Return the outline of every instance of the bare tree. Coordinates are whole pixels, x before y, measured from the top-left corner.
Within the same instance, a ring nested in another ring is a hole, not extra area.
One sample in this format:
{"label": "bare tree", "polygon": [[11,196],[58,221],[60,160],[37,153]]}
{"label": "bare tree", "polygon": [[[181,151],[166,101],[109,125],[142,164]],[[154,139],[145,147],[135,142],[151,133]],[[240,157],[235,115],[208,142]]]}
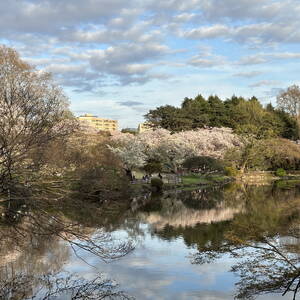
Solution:
{"label": "bare tree", "polygon": [[38,71],[23,61],[15,50],[4,46],[0,46],[0,186],[2,190],[9,188],[13,181],[14,177],[19,174],[21,170],[30,169],[31,164],[30,157],[30,153],[34,150],[42,148],[50,141],[56,138],[66,135],[70,129],[70,124],[66,120],[68,112],[68,102],[61,89],[54,84],[49,73]]}
{"label": "bare tree", "polygon": [[91,280],[81,278],[75,274],[70,274],[66,272],[62,273],[54,274],[50,273],[39,276],[21,274],[5,280],[0,280],[0,295],[1,299],[10,300],[20,300],[25,299],[29,300],[38,299],[44,300],[65,299],[75,300],[102,299],[120,299],[133,300],[134,298],[129,296],[123,292],[119,290],[117,285],[111,280],[105,279],[103,275],[99,274]]}
{"label": "bare tree", "polygon": [[[80,220],[79,215],[73,216],[70,220],[61,207],[68,205],[67,211],[85,212],[90,216],[89,209],[93,209],[94,216],[99,220],[102,213],[95,206],[83,205],[71,199],[66,199],[56,202],[52,201],[64,192],[59,188],[54,188],[55,184],[49,184],[42,189],[33,189],[33,195],[29,198],[23,197],[11,199],[12,205],[2,202],[0,208],[0,299],[10,300],[33,299],[39,299],[48,300],[53,299],[133,299],[120,291],[114,280],[109,280],[105,275],[97,274],[90,281],[79,277],[75,274],[65,272],[62,267],[68,260],[70,255],[70,249],[80,259],[87,264],[82,253],[87,252],[107,262],[123,257],[134,249],[131,241],[121,241],[116,239],[109,233],[99,228],[99,224],[94,227],[88,227],[84,221]],[[38,259],[45,256],[45,259]]]}
{"label": "bare tree", "polygon": [[295,118],[299,118],[300,110],[300,90],[299,86],[295,85],[293,85],[282,91],[277,97],[277,106],[290,114]]}

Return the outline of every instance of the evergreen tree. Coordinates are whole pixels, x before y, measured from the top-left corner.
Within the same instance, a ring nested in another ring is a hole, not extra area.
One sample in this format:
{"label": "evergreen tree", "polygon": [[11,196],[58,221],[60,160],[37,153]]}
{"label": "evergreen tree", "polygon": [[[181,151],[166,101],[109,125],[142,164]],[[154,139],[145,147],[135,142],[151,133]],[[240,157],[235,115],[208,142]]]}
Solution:
{"label": "evergreen tree", "polygon": [[207,100],[200,94],[193,99],[185,97],[180,108],[169,105],[159,107],[153,110],[150,110],[146,117],[147,122],[151,123],[154,127],[167,129],[173,132],[177,132],[206,127],[228,127],[234,129],[237,133],[250,135],[250,133],[257,138],[281,137],[291,139],[296,139],[299,137],[297,121],[294,117],[287,112],[281,109],[275,109],[271,103],[264,108],[257,98],[253,96],[249,99],[241,97],[233,96],[223,101],[216,95],[210,95]]}

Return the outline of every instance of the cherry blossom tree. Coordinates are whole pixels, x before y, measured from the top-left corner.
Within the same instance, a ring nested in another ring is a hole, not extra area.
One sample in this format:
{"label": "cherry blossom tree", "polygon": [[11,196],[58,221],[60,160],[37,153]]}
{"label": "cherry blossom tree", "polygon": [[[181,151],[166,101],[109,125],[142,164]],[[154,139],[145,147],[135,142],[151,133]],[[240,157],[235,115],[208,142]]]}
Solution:
{"label": "cherry blossom tree", "polygon": [[123,162],[127,169],[138,168],[144,165],[146,160],[153,159],[161,161],[169,171],[176,172],[185,159],[195,156],[205,156],[222,159],[227,150],[241,145],[241,142],[237,136],[233,134],[231,129],[227,128],[212,128],[208,129],[200,129],[193,131],[186,131],[173,134],[167,130],[163,129],[149,131],[136,135],[118,133],[112,137],[112,145],[110,148]]}
{"label": "cherry blossom tree", "polygon": [[113,135],[111,139],[112,144],[108,146],[111,151],[123,162],[125,170],[128,176],[132,177],[132,170],[137,168],[141,168],[146,162],[147,157],[145,153],[145,144],[133,135],[129,133],[120,133]]}

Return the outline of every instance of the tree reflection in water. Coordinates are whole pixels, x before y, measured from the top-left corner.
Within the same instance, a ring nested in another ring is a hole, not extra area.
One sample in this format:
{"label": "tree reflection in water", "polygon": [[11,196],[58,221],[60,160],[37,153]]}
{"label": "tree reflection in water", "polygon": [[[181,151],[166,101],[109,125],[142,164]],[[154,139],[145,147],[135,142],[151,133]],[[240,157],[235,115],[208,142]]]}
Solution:
{"label": "tree reflection in water", "polygon": [[[91,280],[76,277],[76,274],[63,273],[62,268],[71,255],[71,248],[80,259],[78,250],[88,252],[106,261],[122,257],[132,250],[134,246],[129,242],[118,242],[113,239],[110,234],[100,229],[94,221],[97,217],[97,209],[90,207],[87,203],[79,205],[81,209],[76,215],[78,203],[74,202],[73,209],[70,199],[59,203],[53,201],[53,199],[30,196],[32,197],[17,199],[1,203],[0,210],[0,299],[73,299],[108,299],[112,298],[129,299],[125,294],[118,290],[116,283],[111,280],[105,278],[100,274]],[[64,208],[59,205],[67,206],[68,210],[63,213]],[[94,224],[92,228],[91,223],[91,218]]]}
{"label": "tree reflection in water", "polygon": [[239,274],[240,279],[237,285],[236,299],[250,299],[262,294],[271,293],[281,293],[285,295],[291,292],[295,300],[299,290],[300,280],[300,189],[296,188],[288,190],[276,188],[276,186],[248,186],[230,185],[224,189],[202,189],[198,191],[167,194],[154,201],[145,202],[139,209],[137,213],[141,219],[151,224],[153,234],[165,240],[171,240],[181,236],[187,246],[197,248],[197,253],[191,257],[194,264],[205,264],[224,257],[224,254],[231,254],[237,261],[232,268],[233,272]]}
{"label": "tree reflection in water", "polygon": [[46,197],[32,197],[28,199],[6,203],[0,207],[2,215],[0,224],[0,299],[30,299],[36,295],[36,299],[79,299],[126,298],[127,296],[120,292],[114,282],[97,275],[91,282],[63,272],[62,265],[67,262],[73,249],[77,254],[78,249],[90,252],[106,261],[126,255],[132,248],[130,243],[115,243],[111,236],[98,228],[104,228],[113,231],[119,228],[125,229],[133,238],[140,237],[142,233],[139,224],[149,223],[151,229],[150,233],[167,241],[182,237],[186,245],[198,251],[191,257],[194,264],[206,264],[229,253],[237,259],[231,269],[241,277],[237,285],[236,299],[250,299],[265,293],[275,293],[290,294],[296,299],[300,283],[300,190],[297,188],[286,190],[270,186],[264,187],[254,187],[233,185],[223,189],[203,189],[187,192],[172,192],[157,196],[150,195],[136,198],[132,202],[112,203],[104,204],[101,208],[74,200],[58,201],[50,200]]}
{"label": "tree reflection in water", "polygon": [[246,204],[246,209],[244,214],[236,216],[223,232],[223,239],[218,244],[214,243],[198,244],[198,253],[193,256],[193,263],[201,264],[210,262],[215,259],[220,258],[225,253],[230,253],[233,257],[238,258],[238,262],[232,267],[232,271],[239,274],[240,279],[237,285],[238,291],[236,295],[236,299],[251,299],[261,294],[270,293],[281,293],[285,295],[290,292],[293,294],[293,299],[295,299],[300,287],[300,195],[299,190],[287,191],[279,190],[266,187],[260,188],[253,188],[249,187],[244,189],[244,197]]}
{"label": "tree reflection in water", "polygon": [[58,273],[60,274],[46,274],[40,277],[25,275],[18,275],[12,278],[7,279],[0,282],[0,299],[38,299],[45,300],[65,297],[62,299],[76,299],[80,300],[91,299],[133,299],[117,289],[116,290],[116,285],[112,280],[107,280],[101,275],[96,276],[93,280],[86,280],[82,278],[77,278],[75,275]]}

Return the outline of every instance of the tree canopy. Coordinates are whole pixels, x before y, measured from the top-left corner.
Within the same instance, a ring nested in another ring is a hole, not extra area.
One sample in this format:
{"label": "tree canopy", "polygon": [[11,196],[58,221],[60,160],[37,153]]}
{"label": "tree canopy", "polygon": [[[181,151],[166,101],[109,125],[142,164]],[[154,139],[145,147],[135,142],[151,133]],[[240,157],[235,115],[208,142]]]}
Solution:
{"label": "tree canopy", "polygon": [[15,50],[1,45],[0,50],[0,176],[1,186],[4,187],[7,182],[12,182],[13,176],[24,170],[32,168],[32,162],[31,158],[32,152],[38,149],[42,150],[48,142],[60,137],[64,136],[72,130],[72,122],[70,118],[71,113],[69,112],[67,99],[59,87],[54,84],[50,74],[38,71],[20,59],[18,54]]}
{"label": "tree canopy", "polygon": [[224,167],[220,161],[212,157],[206,156],[193,156],[195,157],[190,157],[186,159],[183,163],[183,167],[188,169],[189,170],[196,170],[200,172],[206,173],[220,171],[224,170]]}
{"label": "tree canopy", "polygon": [[298,139],[297,123],[291,114],[280,106],[276,109],[270,104],[264,108],[256,97],[248,99],[242,97],[232,96],[231,98],[223,100],[215,95],[209,96],[206,100],[202,95],[198,95],[194,99],[185,97],[180,107],[175,107],[170,105],[162,106],[148,112],[145,116],[147,122],[151,124],[156,128],[160,127],[174,132],[178,132],[188,130],[192,130],[196,128],[215,127],[230,127],[236,132],[240,133],[251,130],[257,137],[274,137],[278,136],[291,139]]}
{"label": "tree canopy", "polygon": [[122,161],[126,169],[142,168],[150,162],[160,162],[166,171],[176,172],[183,162],[188,158],[199,156],[211,157],[219,159],[223,157],[226,151],[233,148],[241,146],[240,138],[233,134],[231,129],[225,128],[213,128],[211,129],[202,129],[186,131],[173,134],[168,130],[162,129],[148,131],[135,135],[124,133],[116,133],[111,139],[112,143],[109,147],[114,154]]}

